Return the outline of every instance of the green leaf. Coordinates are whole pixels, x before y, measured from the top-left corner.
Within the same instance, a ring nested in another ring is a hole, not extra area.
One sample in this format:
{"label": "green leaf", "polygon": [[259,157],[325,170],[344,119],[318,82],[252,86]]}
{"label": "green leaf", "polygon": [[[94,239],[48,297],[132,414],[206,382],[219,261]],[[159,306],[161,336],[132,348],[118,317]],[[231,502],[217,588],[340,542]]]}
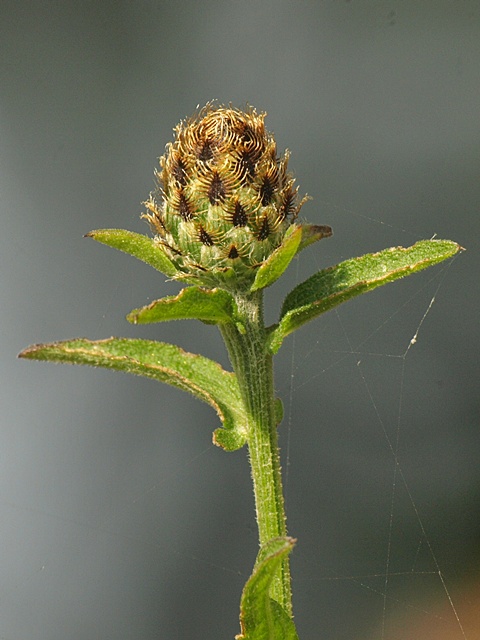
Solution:
{"label": "green leaf", "polygon": [[78,339],[48,344],[32,345],[19,354],[20,358],[97,366],[148,377],[174,386],[191,393],[214,408],[222,421],[224,428],[216,431],[226,431],[230,437],[213,439],[220,447],[225,440],[229,450],[242,447],[246,440],[246,428],[247,422],[236,377],[233,373],[227,372],[217,363],[200,355],[188,353],[175,345],[153,341],[138,339],[110,338],[105,340],[93,341],[86,339]]}
{"label": "green leaf", "polygon": [[120,250],[135,257],[148,264],[169,277],[173,277],[177,274],[177,270],[175,266],[166,255],[161,245],[156,242],[152,239],[144,235],[121,229],[102,229],[88,232],[85,237],[90,237],[103,244]]}
{"label": "green leaf", "polygon": [[299,640],[293,621],[284,609],[274,600],[270,598],[269,593],[270,586],[285,557],[291,552],[295,543],[294,539],[287,537],[272,539],[260,550],[255,567],[251,576],[244,587],[241,600],[240,613],[241,634],[236,636],[236,640]]}
{"label": "green leaf", "polygon": [[232,296],[226,291],[219,289],[205,289],[198,287],[190,287],[183,289],[177,296],[170,296],[157,300],[142,308],[133,310],[127,317],[128,321],[134,324],[143,324],[182,319],[196,319],[215,324],[233,321],[235,304]]}
{"label": "green leaf", "polygon": [[269,286],[279,278],[286,269],[297,252],[302,238],[302,227],[293,225],[287,231],[281,245],[273,252],[258,269],[250,291],[255,291]]}
{"label": "green leaf", "polygon": [[372,290],[380,286],[421,270],[453,256],[463,248],[451,241],[441,240],[426,240],[418,242],[409,248],[399,247],[390,248],[374,254],[369,254],[351,259],[317,273],[291,291],[285,299],[281,312],[279,324],[272,328],[270,336],[270,351],[276,353],[285,337],[313,318],[354,297]]}

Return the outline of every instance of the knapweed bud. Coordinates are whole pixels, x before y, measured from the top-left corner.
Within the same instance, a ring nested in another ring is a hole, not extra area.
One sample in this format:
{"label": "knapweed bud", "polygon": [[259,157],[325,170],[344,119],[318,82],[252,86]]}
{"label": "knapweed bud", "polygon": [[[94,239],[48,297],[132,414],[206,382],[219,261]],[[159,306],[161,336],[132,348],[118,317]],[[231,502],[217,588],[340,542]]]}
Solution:
{"label": "knapweed bud", "polygon": [[288,228],[294,223],[303,201],[298,202],[294,180],[287,170],[288,152],[279,158],[274,137],[264,128],[265,113],[258,114],[253,108],[243,111],[233,108],[208,104],[194,116],[175,127],[175,141],[166,145],[166,153],[160,160],[162,170],[156,173],[160,183],[158,191],[152,193],[146,204],[148,211],[145,215],[156,235],[156,239],[178,271],[177,278],[209,287],[217,286],[232,290],[248,288],[255,276],[257,270],[273,252],[281,246]]}

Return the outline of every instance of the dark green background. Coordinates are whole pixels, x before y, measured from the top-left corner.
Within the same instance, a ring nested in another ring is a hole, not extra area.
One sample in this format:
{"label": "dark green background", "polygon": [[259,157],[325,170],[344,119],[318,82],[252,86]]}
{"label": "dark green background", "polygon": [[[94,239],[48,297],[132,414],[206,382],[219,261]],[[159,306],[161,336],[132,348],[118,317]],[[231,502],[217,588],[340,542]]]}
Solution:
{"label": "dark green background", "polygon": [[[331,225],[336,235],[309,249],[268,296],[271,322],[286,291],[317,269],[358,254],[437,235],[456,240],[469,249],[445,273],[437,268],[365,296],[311,324],[287,340],[277,359],[277,389],[285,401],[287,418],[279,430],[284,459],[290,532],[300,540],[292,558],[296,620],[301,640],[380,639],[395,462],[382,429],[396,443],[400,399],[399,463],[454,602],[461,604],[468,581],[479,580],[480,489],[478,372],[479,332],[480,7],[477,1],[302,1],[7,2],[0,3],[0,279],[1,293],[0,639],[77,640],[228,639],[238,633],[238,600],[258,549],[246,451],[227,454],[209,444],[218,419],[209,408],[174,389],[104,371],[17,361],[16,354],[29,343],[76,337],[140,336],[174,342],[228,364],[216,329],[193,321],[134,328],[123,320],[127,311],[179,289],[141,263],[81,237],[93,228],[122,227],[146,233],[141,204],[153,186],[153,170],[178,121],[212,98],[239,106],[249,103],[268,112],[267,127],[276,133],[279,149],[292,149],[291,167],[302,190],[314,197],[301,212],[310,222]],[[445,626],[461,637],[438,576],[418,571],[437,572],[400,474],[396,477],[384,640],[411,638],[395,620],[406,616],[434,623],[433,602],[446,605]],[[403,355],[435,293],[435,302],[405,360]]]}

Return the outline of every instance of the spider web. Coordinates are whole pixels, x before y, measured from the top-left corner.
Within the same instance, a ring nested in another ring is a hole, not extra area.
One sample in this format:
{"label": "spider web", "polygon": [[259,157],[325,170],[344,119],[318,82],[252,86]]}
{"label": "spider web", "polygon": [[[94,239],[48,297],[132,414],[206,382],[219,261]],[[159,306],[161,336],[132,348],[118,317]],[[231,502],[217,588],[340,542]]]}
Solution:
{"label": "spider web", "polygon": [[[307,414],[311,421],[317,404],[319,417],[306,437],[312,439],[312,430],[321,442],[323,412],[334,431],[343,418],[329,417],[328,404],[353,395],[352,405],[360,400],[361,408],[336,414],[352,420],[351,431],[365,429],[365,415],[370,415],[367,439],[377,455],[370,458],[362,450],[357,457],[347,445],[343,471],[331,471],[331,483],[347,482],[347,476],[352,473],[360,485],[364,479],[369,500],[378,503],[376,524],[383,522],[383,537],[375,533],[375,524],[371,527],[372,539],[380,543],[378,552],[361,562],[352,561],[353,574],[339,553],[331,566],[323,568],[313,560],[313,568],[302,567],[306,574],[316,571],[317,577],[299,579],[298,584],[306,590],[316,588],[324,594],[329,586],[319,588],[320,583],[347,585],[337,593],[357,603],[359,611],[368,607],[368,618],[376,617],[376,623],[367,622],[361,635],[362,623],[357,628],[356,637],[406,640],[412,637],[433,638],[437,632],[449,640],[470,638],[463,624],[450,560],[437,550],[438,523],[432,524],[437,536],[430,535],[430,522],[438,517],[430,504],[426,509],[424,479],[412,472],[412,463],[408,461],[411,433],[425,427],[408,404],[414,401],[408,381],[423,379],[414,371],[419,362],[414,353],[418,342],[425,339],[423,358],[428,348],[428,321],[453,261],[424,275],[422,279],[409,283],[407,290],[376,322],[361,330],[362,316],[341,307],[331,313],[327,329],[316,339],[313,334],[304,340],[294,334],[290,356],[290,379],[285,385],[287,432],[285,474],[287,513],[293,499],[291,486],[302,455],[301,450],[293,444],[298,437],[298,404],[303,402],[311,408]],[[330,630],[332,637],[341,637],[343,623],[332,620]],[[349,381],[337,392],[327,380],[332,377],[338,382],[345,375]],[[383,470],[369,474],[368,467],[377,461]],[[344,492],[353,501],[362,491]],[[372,479],[376,475],[380,480],[378,487],[371,489]],[[305,366],[308,361],[316,361],[318,370]],[[362,520],[356,513],[352,520],[352,527]],[[327,505],[321,517],[330,520]],[[363,535],[368,535],[368,525],[361,524]],[[363,296],[362,305],[369,305],[368,296]],[[349,429],[344,429],[340,438],[349,436]],[[339,515],[338,507],[334,506],[333,519]],[[359,550],[368,548],[368,543],[358,545]],[[324,482],[328,474],[318,474]],[[326,381],[327,391],[320,391]],[[315,487],[307,487],[307,491],[315,491]],[[341,499],[342,491],[334,492]]]}

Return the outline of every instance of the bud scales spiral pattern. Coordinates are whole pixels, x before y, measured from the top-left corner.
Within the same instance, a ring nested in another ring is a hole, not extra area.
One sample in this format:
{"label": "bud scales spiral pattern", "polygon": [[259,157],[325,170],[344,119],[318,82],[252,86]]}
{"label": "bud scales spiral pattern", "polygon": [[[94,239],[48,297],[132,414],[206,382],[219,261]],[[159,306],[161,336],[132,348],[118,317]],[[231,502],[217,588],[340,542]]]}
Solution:
{"label": "bud scales spiral pattern", "polygon": [[297,191],[292,176],[287,172],[288,152],[278,158],[276,144],[272,135],[266,131],[264,123],[265,114],[258,114],[252,107],[247,112],[208,104],[192,118],[182,122],[175,128],[175,140],[167,145],[165,154],[160,160],[162,172],[157,172],[160,185],[146,203],[147,211],[145,215],[156,235],[156,239],[178,271],[177,278],[207,286],[219,286],[232,289],[245,287],[254,279],[256,270],[282,243],[286,230],[295,221],[303,201],[297,204]]}

